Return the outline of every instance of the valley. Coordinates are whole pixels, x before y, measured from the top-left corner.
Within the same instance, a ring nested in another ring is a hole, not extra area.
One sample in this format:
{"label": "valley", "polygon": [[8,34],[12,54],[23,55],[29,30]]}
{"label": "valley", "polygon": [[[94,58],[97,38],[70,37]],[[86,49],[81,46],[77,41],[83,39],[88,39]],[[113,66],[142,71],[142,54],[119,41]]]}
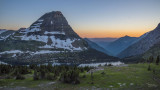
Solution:
{"label": "valley", "polygon": [[14,0],[1,0],[0,3],[0,76],[0,90],[160,90],[160,25],[159,18],[160,14],[159,10],[160,6],[160,1],[156,0],[83,0],[72,0],[68,1],[64,0]]}

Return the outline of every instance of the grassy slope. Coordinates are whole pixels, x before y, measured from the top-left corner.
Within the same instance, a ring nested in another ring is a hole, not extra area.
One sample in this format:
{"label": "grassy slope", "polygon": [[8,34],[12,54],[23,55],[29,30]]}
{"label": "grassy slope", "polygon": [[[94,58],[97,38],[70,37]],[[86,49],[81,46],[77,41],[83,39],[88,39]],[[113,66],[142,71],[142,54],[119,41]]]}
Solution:
{"label": "grassy slope", "polygon": [[[147,71],[148,65],[149,64],[130,64],[129,66],[123,67],[104,67],[104,70],[98,71],[93,73],[94,77],[93,81],[94,83],[95,84],[91,84],[92,81],[91,80],[90,74],[83,73],[80,74],[80,78],[81,84],[75,85],[67,84],[63,84],[57,81],[56,82],[55,84],[47,86],[40,87],[37,85],[44,84],[45,84],[53,81],[42,80],[34,81],[33,82],[32,75],[24,75],[28,78],[24,80],[16,80],[10,79],[6,80],[0,79],[0,87],[6,86],[9,87],[21,86],[31,88],[51,89],[56,88],[64,90],[77,89],[81,88],[82,89],[87,89],[85,88],[92,89],[93,87],[96,88],[101,88],[105,89],[110,88],[122,89],[137,90],[158,90],[159,87],[160,89],[160,81],[158,84],[157,80],[159,79],[154,80],[153,77],[153,76],[160,79],[160,65],[156,66],[158,65],[151,64],[151,69],[155,68],[156,70],[156,74],[153,74],[153,71]],[[104,71],[106,73],[103,75],[100,73]],[[82,76],[85,74],[86,76],[86,78],[82,78]]]}
{"label": "grassy slope", "polygon": [[146,59],[147,59],[151,56],[153,56],[155,59],[159,54],[160,56],[160,43],[158,43],[153,46],[147,51],[143,54],[143,58]]}

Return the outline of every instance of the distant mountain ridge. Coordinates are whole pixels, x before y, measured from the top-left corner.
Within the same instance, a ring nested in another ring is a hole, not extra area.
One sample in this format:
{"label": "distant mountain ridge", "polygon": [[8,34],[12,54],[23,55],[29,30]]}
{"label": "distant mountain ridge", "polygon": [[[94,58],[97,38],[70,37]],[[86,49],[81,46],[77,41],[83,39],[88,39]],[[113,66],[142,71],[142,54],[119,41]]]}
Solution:
{"label": "distant mountain ridge", "polygon": [[149,32],[148,32],[144,34],[139,37],[131,37],[126,35],[126,36],[118,38],[119,39],[114,39],[113,41],[109,42],[102,42],[97,40],[99,39],[93,40],[95,39],[91,40],[94,42],[105,49],[107,51],[113,54],[110,55],[120,57],[118,55],[124,50],[126,49],[133,44],[139,41],[148,35],[148,33],[151,33]]}
{"label": "distant mountain ridge", "polygon": [[106,50],[107,50],[112,53],[113,53],[114,57],[115,56],[125,49],[126,48],[135,42],[138,38],[136,37],[130,37],[126,35],[126,36],[120,38],[115,41],[108,44],[108,46],[106,46]]}
{"label": "distant mountain ridge", "polygon": [[89,47],[101,52],[106,53],[104,54],[111,55],[111,56],[113,55],[102,47],[95,43],[91,41],[87,38],[85,38],[83,39],[87,42]]}
{"label": "distant mountain ridge", "polygon": [[87,38],[90,40],[94,42],[112,42],[118,39],[119,38],[113,38],[107,37],[109,38]]}
{"label": "distant mountain ridge", "polygon": [[158,25],[154,30],[149,32],[144,35],[144,37],[139,40],[138,41],[127,48],[119,54],[118,53],[118,57],[122,57],[120,58],[132,56],[139,55],[144,53],[157,43],[159,43],[160,41],[160,24],[158,24]]}

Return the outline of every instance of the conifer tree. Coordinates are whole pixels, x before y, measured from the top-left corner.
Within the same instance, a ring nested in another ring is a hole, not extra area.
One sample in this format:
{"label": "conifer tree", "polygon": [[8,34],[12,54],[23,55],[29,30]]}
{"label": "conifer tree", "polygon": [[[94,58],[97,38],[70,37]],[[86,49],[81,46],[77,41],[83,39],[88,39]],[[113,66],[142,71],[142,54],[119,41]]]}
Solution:
{"label": "conifer tree", "polygon": [[152,70],[151,69],[150,64],[148,67],[148,71]]}
{"label": "conifer tree", "polygon": [[159,56],[157,56],[156,63],[156,65],[158,65],[160,60],[159,61]]}
{"label": "conifer tree", "polygon": [[149,63],[152,63],[154,59],[153,56],[150,56],[149,59]]}
{"label": "conifer tree", "polygon": [[34,80],[38,80],[39,78],[37,72],[37,70],[34,70],[33,80],[34,78]]}

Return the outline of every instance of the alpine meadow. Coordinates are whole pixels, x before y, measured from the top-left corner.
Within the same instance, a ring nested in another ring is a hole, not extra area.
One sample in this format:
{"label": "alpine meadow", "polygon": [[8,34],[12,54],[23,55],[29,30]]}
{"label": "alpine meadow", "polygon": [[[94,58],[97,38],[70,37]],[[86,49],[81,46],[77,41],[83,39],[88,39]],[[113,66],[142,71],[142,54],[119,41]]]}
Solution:
{"label": "alpine meadow", "polygon": [[160,90],[160,11],[159,13],[160,5],[160,0],[66,0],[11,0],[0,0],[0,77],[0,90]]}

